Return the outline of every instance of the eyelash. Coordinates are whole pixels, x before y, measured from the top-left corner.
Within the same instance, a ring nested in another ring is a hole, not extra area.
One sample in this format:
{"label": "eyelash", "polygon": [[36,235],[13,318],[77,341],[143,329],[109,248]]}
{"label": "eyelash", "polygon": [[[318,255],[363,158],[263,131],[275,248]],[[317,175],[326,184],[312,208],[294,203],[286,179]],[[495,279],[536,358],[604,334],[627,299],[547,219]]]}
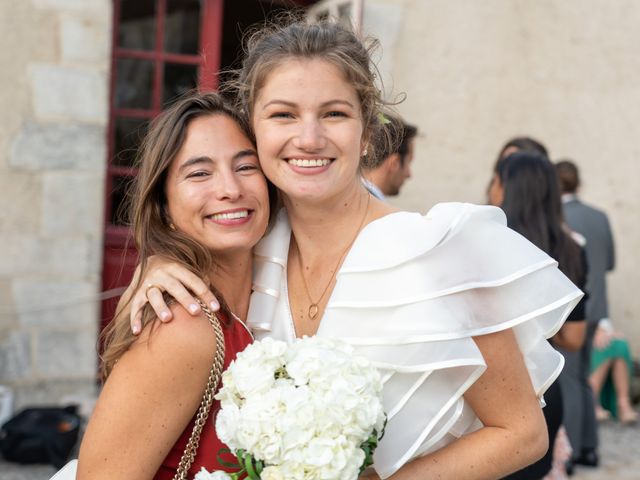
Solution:
{"label": "eyelash", "polygon": [[245,172],[249,171],[258,170],[259,168],[257,165],[253,164],[243,164],[245,165],[240,165],[237,169],[237,171],[241,172]]}
{"label": "eyelash", "polygon": [[209,172],[203,171],[196,171],[187,175],[187,178],[200,177],[208,176],[209,174]]}
{"label": "eyelash", "polygon": [[[292,118],[293,114],[289,112],[276,112],[272,114],[271,113],[270,118],[275,119],[285,119]],[[325,114],[325,116],[330,118],[341,117],[349,117],[346,113],[342,111],[330,111]]]}
{"label": "eyelash", "polygon": [[271,117],[269,118],[291,118],[292,116],[292,114],[288,112],[275,112],[269,116]]}

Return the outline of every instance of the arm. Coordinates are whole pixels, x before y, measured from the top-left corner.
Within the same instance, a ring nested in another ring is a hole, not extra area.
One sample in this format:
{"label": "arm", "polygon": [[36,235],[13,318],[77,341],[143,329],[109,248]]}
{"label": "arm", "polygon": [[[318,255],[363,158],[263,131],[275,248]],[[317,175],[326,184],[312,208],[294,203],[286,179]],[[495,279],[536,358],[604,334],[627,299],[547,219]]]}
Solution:
{"label": "arm", "polygon": [[606,224],[607,244],[607,259],[606,270],[609,271],[613,270],[615,266],[615,250],[612,232],[610,226],[609,222],[607,217],[605,217]]}
{"label": "arm", "polygon": [[548,447],[548,437],[543,415],[512,331],[507,330],[474,338],[487,363],[487,370],[465,394],[465,399],[483,423],[484,427],[463,437],[435,452],[416,459],[403,467],[389,479],[395,480],[438,479],[463,479],[467,480],[496,479],[532,463],[544,455]]}
{"label": "arm", "polygon": [[574,352],[580,350],[584,344],[586,333],[586,323],[585,319],[580,321],[574,321],[566,322],[556,334],[552,338],[553,344],[568,351]]}
{"label": "arm", "polygon": [[200,403],[206,386],[216,347],[215,332],[204,315],[195,320],[183,309],[176,307],[173,312],[175,320],[167,325],[156,322],[152,333],[149,325],[128,351],[121,357],[103,388],[84,435],[79,456],[78,479],[152,479],[165,457],[189,423]]}
{"label": "arm", "polygon": [[202,279],[179,264],[157,255],[148,258],[147,266],[140,283],[140,288],[134,291],[140,273],[138,265],[132,281],[118,303],[118,312],[123,306],[122,318],[128,317],[134,334],[140,334],[142,310],[145,304],[149,302],[159,319],[164,322],[168,322],[174,317],[163,298],[163,292],[167,292],[172,297],[186,310],[193,315],[199,315],[200,307],[190,292],[194,292],[196,296],[215,311],[219,310],[219,302],[209,289],[209,287]]}

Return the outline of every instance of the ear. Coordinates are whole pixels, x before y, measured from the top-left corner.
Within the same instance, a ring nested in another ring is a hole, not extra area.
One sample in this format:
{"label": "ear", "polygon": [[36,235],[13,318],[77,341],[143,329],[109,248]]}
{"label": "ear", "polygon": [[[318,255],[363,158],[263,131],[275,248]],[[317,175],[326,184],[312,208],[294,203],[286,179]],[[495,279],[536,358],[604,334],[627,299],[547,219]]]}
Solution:
{"label": "ear", "polygon": [[393,153],[386,158],[384,162],[387,167],[387,169],[391,172],[395,173],[396,172],[401,168],[401,164],[400,160],[401,158],[399,153]]}

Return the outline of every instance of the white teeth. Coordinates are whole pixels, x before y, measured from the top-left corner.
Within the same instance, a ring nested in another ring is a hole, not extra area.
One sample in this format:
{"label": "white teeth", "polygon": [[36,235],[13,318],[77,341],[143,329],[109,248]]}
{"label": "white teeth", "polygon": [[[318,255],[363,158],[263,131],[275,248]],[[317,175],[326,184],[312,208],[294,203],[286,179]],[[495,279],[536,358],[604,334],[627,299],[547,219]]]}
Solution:
{"label": "white teeth", "polygon": [[331,161],[328,159],[289,159],[288,162],[290,164],[299,167],[320,167],[328,165]]}
{"label": "white teeth", "polygon": [[243,218],[247,217],[249,213],[248,210],[243,210],[239,211],[235,211],[235,212],[215,214],[210,217],[215,221],[216,220],[227,220],[234,219]]}

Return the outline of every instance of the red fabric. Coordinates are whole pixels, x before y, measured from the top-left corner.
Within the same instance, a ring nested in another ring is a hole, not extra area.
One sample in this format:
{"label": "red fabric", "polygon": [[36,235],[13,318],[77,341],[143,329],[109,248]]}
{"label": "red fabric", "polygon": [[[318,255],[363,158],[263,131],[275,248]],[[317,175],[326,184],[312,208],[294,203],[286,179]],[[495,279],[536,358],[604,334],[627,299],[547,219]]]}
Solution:
{"label": "red fabric", "polygon": [[[189,472],[190,479],[203,467],[209,471],[218,470],[233,471],[219,464],[217,460],[218,452],[221,448],[228,448],[218,438],[214,428],[215,416],[219,408],[219,403],[215,399],[205,426],[202,431],[199,446],[195,460]],[[252,338],[245,327],[238,321],[234,320],[227,326],[228,321],[223,314],[218,314],[223,330],[225,342],[225,352],[224,369],[226,369],[239,352],[252,342]],[[170,451],[153,480],[170,480],[174,477],[185,447],[193,429],[195,420],[195,416]],[[232,454],[221,455],[224,460],[232,463],[236,463],[236,459]]]}

